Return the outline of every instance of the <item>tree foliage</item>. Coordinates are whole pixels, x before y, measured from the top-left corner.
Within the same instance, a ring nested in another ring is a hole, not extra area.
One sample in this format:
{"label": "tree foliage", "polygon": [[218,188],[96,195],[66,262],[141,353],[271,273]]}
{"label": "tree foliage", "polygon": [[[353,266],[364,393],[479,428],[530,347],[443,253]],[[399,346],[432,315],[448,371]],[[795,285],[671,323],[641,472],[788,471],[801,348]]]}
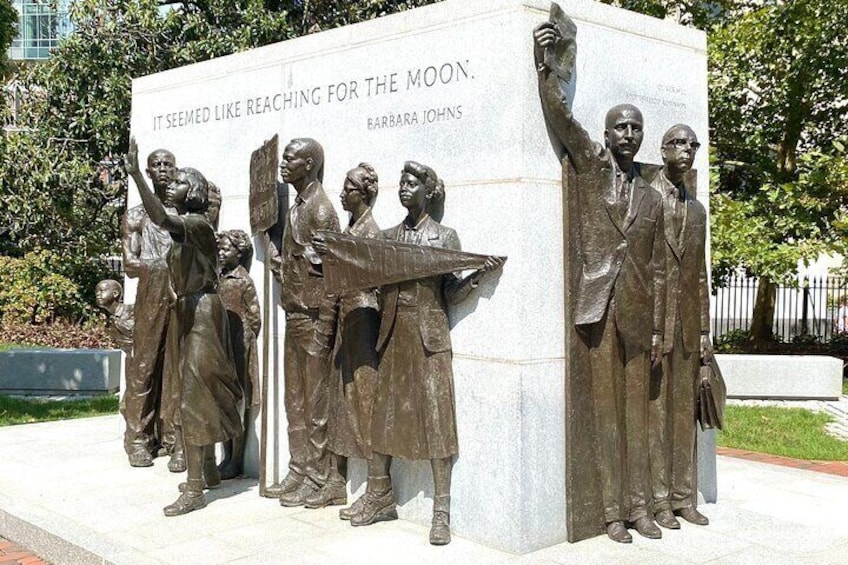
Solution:
{"label": "tree foliage", "polygon": [[12,42],[16,35],[17,30],[18,14],[12,5],[10,0],[0,0],[0,76],[5,76],[8,68],[8,59],[7,52]]}
{"label": "tree foliage", "polygon": [[[846,234],[844,220],[848,198],[844,181],[846,169],[843,125],[848,117],[848,83],[844,79],[848,63],[848,36],[840,30],[848,15],[848,3],[798,0],[791,2],[769,2],[720,28],[710,38],[710,91],[712,138],[721,174],[716,192],[722,195],[714,220],[727,224],[731,231],[747,229],[745,224],[758,223],[761,227],[755,239],[739,240],[735,259],[752,272],[776,280],[792,276],[799,260],[813,261],[823,252],[843,251]],[[734,200],[737,214],[722,218],[722,201]]]}

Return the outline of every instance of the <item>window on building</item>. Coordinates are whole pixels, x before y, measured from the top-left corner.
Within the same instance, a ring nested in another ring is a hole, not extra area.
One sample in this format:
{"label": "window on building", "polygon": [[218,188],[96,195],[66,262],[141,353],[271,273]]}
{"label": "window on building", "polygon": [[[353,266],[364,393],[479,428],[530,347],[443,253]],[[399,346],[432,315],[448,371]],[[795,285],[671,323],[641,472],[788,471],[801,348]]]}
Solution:
{"label": "window on building", "polygon": [[67,9],[67,0],[54,3],[47,0],[12,0],[13,7],[19,12],[18,31],[18,36],[13,40],[9,50],[9,58],[13,60],[43,60],[49,58],[50,51],[57,46],[60,39],[70,33],[70,21]]}

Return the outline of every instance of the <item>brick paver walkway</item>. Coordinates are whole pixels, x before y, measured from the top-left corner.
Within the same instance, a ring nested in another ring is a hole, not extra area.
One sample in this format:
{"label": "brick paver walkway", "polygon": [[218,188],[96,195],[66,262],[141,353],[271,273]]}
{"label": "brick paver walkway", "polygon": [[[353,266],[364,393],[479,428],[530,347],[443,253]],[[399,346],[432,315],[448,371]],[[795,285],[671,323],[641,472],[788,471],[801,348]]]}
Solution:
{"label": "brick paver walkway", "polygon": [[807,470],[840,476],[848,477],[848,462],[844,461],[812,461],[795,459],[773,455],[725,447],[716,447],[716,453],[722,455],[760,462]]}
{"label": "brick paver walkway", "polygon": [[0,565],[47,565],[47,563],[27,550],[18,546],[13,542],[0,537]]}

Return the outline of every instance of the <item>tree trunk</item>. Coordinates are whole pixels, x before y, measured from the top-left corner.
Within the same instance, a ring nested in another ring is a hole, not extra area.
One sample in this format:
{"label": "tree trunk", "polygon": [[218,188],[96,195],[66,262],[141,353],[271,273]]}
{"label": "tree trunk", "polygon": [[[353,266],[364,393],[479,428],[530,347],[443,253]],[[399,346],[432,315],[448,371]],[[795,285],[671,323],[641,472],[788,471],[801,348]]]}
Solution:
{"label": "tree trunk", "polygon": [[758,281],[758,285],[750,330],[749,341],[755,350],[759,350],[763,349],[773,341],[774,336],[773,331],[773,327],[776,299],[776,285],[765,276],[761,276]]}

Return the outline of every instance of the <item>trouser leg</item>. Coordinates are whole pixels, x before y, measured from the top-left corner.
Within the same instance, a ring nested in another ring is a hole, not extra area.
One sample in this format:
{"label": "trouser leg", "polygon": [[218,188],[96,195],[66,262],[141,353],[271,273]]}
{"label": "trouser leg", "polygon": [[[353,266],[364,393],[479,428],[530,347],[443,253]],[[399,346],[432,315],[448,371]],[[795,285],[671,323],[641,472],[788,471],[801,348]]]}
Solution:
{"label": "trouser leg", "polygon": [[126,390],[124,397],[124,415],[127,427],[125,434],[125,449],[130,452],[140,447],[149,450],[153,447],[154,439],[157,396],[160,391],[165,352],[165,341],[169,315],[169,308],[162,295],[162,284],[167,291],[167,279],[163,281],[161,272],[153,276],[147,276],[140,279],[134,327],[132,365],[127,374]]}
{"label": "trouser leg", "polygon": [[677,367],[674,374],[676,378],[672,381],[671,408],[672,427],[671,442],[671,506],[674,510],[697,505],[696,429],[695,407],[696,389],[699,370],[699,352],[684,353],[681,343],[674,361]]}
{"label": "trouser leg", "polygon": [[628,520],[633,521],[646,516],[651,485],[648,439],[648,389],[650,373],[650,354],[645,350],[627,351],[625,369],[625,375],[626,451],[627,463],[627,490],[629,494],[630,508]]}
{"label": "trouser leg", "polygon": [[624,438],[625,433],[623,355],[615,327],[613,311],[615,303],[611,303],[606,316],[589,330],[589,359],[592,376],[593,412],[597,450],[596,459],[599,475],[604,516],[606,522],[625,520],[628,514],[627,504],[622,495],[626,492],[624,483],[627,474]]}
{"label": "trouser leg", "polygon": [[179,337],[176,313],[170,308],[165,345],[161,392],[159,403],[158,418],[159,438],[162,445],[168,453],[181,453],[183,449],[183,442],[180,430],[180,408],[182,387],[179,370]]}
{"label": "trouser leg", "polygon": [[664,510],[670,510],[670,440],[669,381],[672,377],[671,366],[671,353],[663,355],[661,364],[652,368],[649,392],[649,408],[648,406],[650,467],[653,500],[652,509],[655,513]]}
{"label": "trouser leg", "polygon": [[[305,394],[304,413],[307,430],[307,447],[308,451],[307,468],[307,475],[316,485],[321,486],[326,483],[331,462],[329,456],[327,426],[329,415],[329,397],[330,351],[325,347],[320,347],[307,352],[304,359],[306,364],[304,377],[305,385]],[[320,340],[316,329],[314,331],[312,339]]]}
{"label": "trouser leg", "polygon": [[287,430],[290,456],[289,465],[290,472],[301,479],[306,477],[308,456],[307,445],[307,429],[304,404],[305,398],[304,377],[303,372],[305,351],[302,346],[303,338],[303,320],[291,319],[286,322],[284,345],[285,350],[284,361],[284,403],[287,420]]}

